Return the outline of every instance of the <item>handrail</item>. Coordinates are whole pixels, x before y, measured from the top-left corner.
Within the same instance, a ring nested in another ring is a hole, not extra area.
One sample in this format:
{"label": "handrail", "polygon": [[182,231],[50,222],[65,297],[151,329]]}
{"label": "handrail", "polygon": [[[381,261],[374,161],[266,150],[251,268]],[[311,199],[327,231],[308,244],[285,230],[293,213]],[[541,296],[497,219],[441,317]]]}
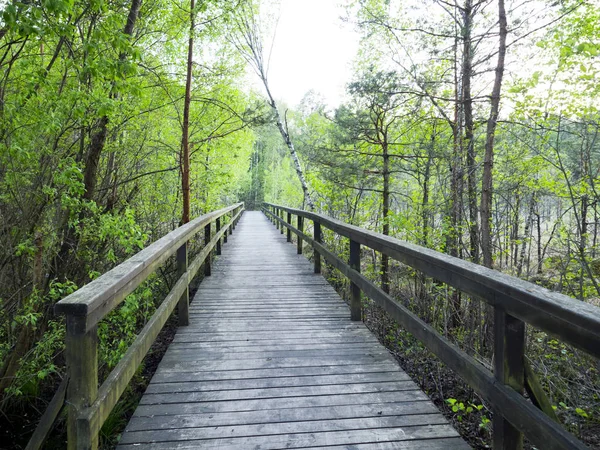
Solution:
{"label": "handrail", "polygon": [[[237,204],[203,215],[171,232],[119,265],[62,300],[55,305],[55,314],[65,314],[67,327],[66,344],[67,375],[69,379],[66,402],[69,406],[67,428],[69,450],[98,449],[98,433],[176,305],[179,307],[179,325],[187,325],[189,321],[189,284],[203,263],[205,267],[205,275],[210,275],[210,254],[215,248],[217,254],[221,254],[221,239],[227,243],[227,235],[231,233],[244,210],[244,203]],[[137,287],[175,252],[179,279],[103,384],[98,389],[97,332],[98,322],[123,301],[125,297]],[[188,265],[188,241],[204,228],[204,247],[192,262]],[[231,212],[231,218],[227,224],[221,227],[221,218]],[[215,233],[211,238],[211,226],[215,222]]]}
{"label": "handrail", "polygon": [[[508,275],[453,257],[378,233],[362,229],[321,214],[264,202],[263,212],[281,228],[285,227],[298,236],[298,253],[302,253],[302,240],[315,249],[315,272],[320,272],[320,257],[324,258],[351,281],[351,315],[353,320],[360,320],[360,291],[382,307],[449,367],[456,372],[476,391],[491,404],[494,411],[494,448],[521,449],[523,432],[537,447],[552,449],[583,449],[588,448],[572,435],[560,427],[521,395],[525,378],[525,322],[553,334],[596,357],[600,357],[600,308],[573,299]],[[494,374],[448,340],[360,273],[360,245],[364,245],[412,267],[423,273],[487,302],[494,307],[496,323],[494,341],[495,351]],[[321,243],[321,230],[322,226],[350,239],[350,261],[346,263]],[[303,219],[312,220],[315,225],[313,238],[303,232]],[[291,215],[298,217],[298,228],[292,226]],[[287,212],[287,222],[282,216]]]}

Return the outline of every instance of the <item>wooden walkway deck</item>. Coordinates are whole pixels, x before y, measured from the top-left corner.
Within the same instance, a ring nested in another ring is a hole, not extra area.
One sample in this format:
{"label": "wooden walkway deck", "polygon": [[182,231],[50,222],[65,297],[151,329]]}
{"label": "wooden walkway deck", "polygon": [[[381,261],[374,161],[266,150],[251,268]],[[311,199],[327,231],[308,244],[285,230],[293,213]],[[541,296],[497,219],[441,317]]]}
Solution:
{"label": "wooden walkway deck", "polygon": [[394,359],[362,323],[351,322],[348,307],[320,275],[314,275],[312,266],[275,228],[261,212],[246,212],[213,268],[211,277],[204,280],[191,305],[191,325],[179,330],[121,439],[118,449],[280,449],[285,448],[382,449],[470,449],[428,399],[399,367]]}

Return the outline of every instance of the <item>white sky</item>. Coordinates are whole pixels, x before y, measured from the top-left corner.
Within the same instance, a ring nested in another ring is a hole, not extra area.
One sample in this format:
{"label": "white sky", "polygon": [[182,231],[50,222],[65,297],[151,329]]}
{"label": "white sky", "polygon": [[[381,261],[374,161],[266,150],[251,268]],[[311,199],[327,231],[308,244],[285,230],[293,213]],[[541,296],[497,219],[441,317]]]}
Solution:
{"label": "white sky", "polygon": [[[352,74],[351,65],[358,49],[359,37],[349,25],[343,24],[340,18],[344,13],[341,0],[281,0],[279,19],[270,61],[268,77],[271,90],[276,99],[282,100],[292,107],[297,105],[308,91],[312,89],[323,96],[330,107],[338,106],[343,96],[346,84],[350,81]],[[265,49],[269,49],[270,43],[265,42]]]}

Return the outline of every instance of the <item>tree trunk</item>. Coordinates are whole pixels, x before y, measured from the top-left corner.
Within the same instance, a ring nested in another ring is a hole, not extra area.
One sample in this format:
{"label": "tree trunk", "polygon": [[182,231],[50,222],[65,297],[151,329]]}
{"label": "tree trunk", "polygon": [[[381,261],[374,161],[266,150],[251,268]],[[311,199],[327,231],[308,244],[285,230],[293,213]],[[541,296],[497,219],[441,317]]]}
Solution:
{"label": "tree trunk", "polygon": [[[383,162],[383,182],[382,205],[382,222],[383,226],[382,229],[384,235],[389,236],[389,221],[390,197],[390,183],[389,150],[387,141],[382,142]],[[389,273],[389,258],[387,255],[382,253],[381,258],[381,287],[384,292],[389,293],[390,288]]]}
{"label": "tree trunk", "polygon": [[588,195],[584,194],[581,198],[581,217],[579,251],[582,258],[584,259],[587,248],[588,220],[587,221],[588,212]]}
{"label": "tree trunk", "polygon": [[263,75],[262,80],[264,85],[269,99],[269,103],[275,115],[278,129],[289,151],[299,180],[302,188],[305,201],[308,206],[311,210],[314,210],[315,206],[311,196],[309,186],[304,174],[299,158],[288,132],[282,121],[281,116],[268,86],[266,75]]}
{"label": "tree trunk", "polygon": [[500,98],[503,77],[506,52],[507,23],[504,0],[498,0],[499,24],[499,36],[498,59],[495,71],[495,78],[491,98],[491,106],[490,115],[487,124],[485,149],[485,153],[483,167],[482,186],[481,203],[480,209],[481,213],[481,242],[483,258],[483,263],[486,267],[493,268],[491,217],[492,195],[493,182],[492,175],[494,152],[494,141],[499,112]]}
{"label": "tree trunk", "polygon": [[464,21],[462,33],[463,43],[462,66],[462,104],[463,108],[465,133],[464,140],[467,149],[466,156],[467,184],[469,211],[470,258],[474,262],[479,264],[479,241],[478,218],[476,184],[476,166],[474,144],[474,128],[472,104],[471,90],[472,62],[473,57],[472,53],[471,36],[473,17],[473,13],[472,0],[465,0],[463,12]]}
{"label": "tree trunk", "polygon": [[541,274],[542,272],[542,256],[541,233],[541,218],[539,210],[536,212],[537,234],[537,274]]}
{"label": "tree trunk", "polygon": [[517,277],[521,277],[524,262],[527,244],[527,238],[529,235],[531,225],[533,221],[533,216],[534,216],[536,200],[535,199],[535,193],[532,195],[529,212],[526,220],[521,246],[521,250],[519,259],[517,267]]}
{"label": "tree trunk", "polygon": [[431,173],[431,168],[433,156],[433,151],[435,144],[435,130],[433,130],[431,138],[431,145],[429,150],[425,168],[423,184],[423,192],[421,208],[422,232],[422,237],[421,244],[425,247],[429,247],[429,210],[428,206],[429,202],[429,184]]}
{"label": "tree trunk", "polygon": [[[98,175],[97,167],[106,141],[109,118],[105,115],[99,120],[96,131],[92,136],[89,150],[87,155],[84,176],[85,193],[84,198],[92,201],[97,181]],[[132,0],[126,24],[123,31],[124,35],[131,36],[133,33],[134,27],[138,17],[142,2],[142,0]],[[127,56],[125,52],[119,55],[119,60],[124,60]],[[116,98],[117,94],[113,92],[114,84],[111,89],[110,97]]]}
{"label": "tree trunk", "polygon": [[[497,65],[495,71],[495,79],[492,91],[490,115],[487,123],[485,149],[483,165],[481,201],[480,209],[481,219],[481,245],[484,267],[493,268],[492,226],[491,219],[491,213],[493,189],[493,175],[494,141],[499,112],[500,98],[506,52],[507,23],[504,0],[498,0],[499,28],[499,41]],[[494,308],[488,305],[485,314],[484,337],[483,346],[490,349],[493,339]]]}
{"label": "tree trunk", "polygon": [[182,143],[180,161],[181,169],[182,191],[183,202],[182,223],[184,224],[190,222],[190,184],[189,180],[190,172],[189,149],[189,118],[191,98],[192,69],[193,65],[193,45],[194,41],[193,37],[195,25],[194,21],[195,11],[195,0],[190,0],[190,24],[187,61],[186,83],[184,103],[184,108],[182,128]]}
{"label": "tree trunk", "polygon": [[[458,65],[456,56],[454,62],[454,76],[455,94],[454,121],[452,125],[453,141],[453,155],[450,169],[451,171],[451,197],[449,229],[446,239],[446,250],[452,257],[459,257],[459,237],[462,226],[461,222],[462,196],[462,181],[463,173],[461,135],[460,127],[461,119],[461,106],[459,92]],[[450,328],[457,328],[460,324],[461,298],[459,291],[451,288],[449,306]],[[455,41],[454,49],[455,55],[457,54],[458,40],[458,36]]]}

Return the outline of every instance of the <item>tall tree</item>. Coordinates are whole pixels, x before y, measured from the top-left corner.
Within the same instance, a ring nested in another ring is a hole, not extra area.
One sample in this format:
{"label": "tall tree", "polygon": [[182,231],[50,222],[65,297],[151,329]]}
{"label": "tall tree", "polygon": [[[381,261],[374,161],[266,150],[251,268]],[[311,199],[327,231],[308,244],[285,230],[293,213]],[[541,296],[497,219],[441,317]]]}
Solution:
{"label": "tall tree", "polygon": [[[397,139],[398,131],[396,126],[402,115],[400,107],[406,100],[400,93],[403,89],[398,76],[395,72],[377,71],[372,67],[361,73],[359,79],[348,85],[348,92],[352,95],[354,102],[349,106],[343,106],[336,111],[335,121],[338,126],[346,130],[346,140],[345,144],[356,148],[361,143],[366,144],[365,148],[356,150],[353,155],[367,157],[366,166],[362,170],[370,175],[381,176],[381,189],[376,190],[381,196],[381,227],[383,235],[390,235],[391,186],[393,169],[391,159],[401,160],[404,156],[396,151],[392,151],[392,147],[398,145]],[[390,285],[389,270],[389,259],[387,255],[382,254],[380,269],[382,290],[389,292]],[[369,167],[374,161],[377,166]]]}
{"label": "tall tree", "polygon": [[195,0],[190,0],[190,22],[187,59],[186,72],[186,81],[184,99],[184,106],[182,128],[182,136],[180,160],[183,204],[182,219],[183,224],[190,222],[190,183],[189,179],[190,175],[189,136],[189,122],[191,98],[194,36],[195,28]]}
{"label": "tall tree", "polygon": [[504,0],[498,0],[498,16],[499,30],[498,53],[497,64],[495,70],[495,78],[491,96],[491,103],[490,114],[487,122],[485,148],[485,152],[483,164],[482,185],[481,204],[480,208],[481,216],[481,242],[483,259],[483,263],[486,267],[493,268],[492,227],[492,214],[491,216],[492,205],[494,144],[500,104],[502,83],[503,78],[506,52],[506,42],[508,31],[506,14]]}

